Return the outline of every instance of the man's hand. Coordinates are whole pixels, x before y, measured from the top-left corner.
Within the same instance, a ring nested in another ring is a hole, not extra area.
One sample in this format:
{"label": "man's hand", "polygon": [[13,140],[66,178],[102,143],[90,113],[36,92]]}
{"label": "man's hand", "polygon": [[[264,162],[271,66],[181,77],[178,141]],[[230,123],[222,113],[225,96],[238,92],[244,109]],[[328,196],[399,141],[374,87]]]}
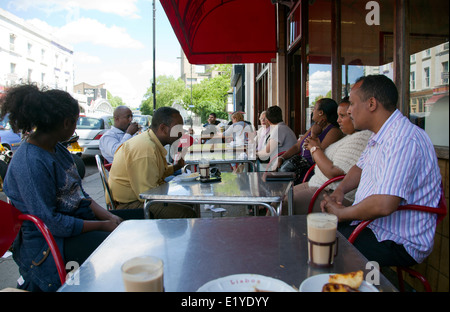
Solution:
{"label": "man's hand", "polygon": [[174,172],[184,167],[185,165],[185,163],[184,158],[180,158],[177,162],[178,163],[175,163],[173,167],[174,167]]}
{"label": "man's hand", "polygon": [[343,205],[342,206],[342,202],[336,200],[336,197],[332,197],[332,195],[329,195],[325,193],[324,195],[324,199],[321,201],[320,205],[322,212],[330,213],[335,215],[337,216],[339,221],[342,221],[340,216],[342,211],[347,207]]}
{"label": "man's hand", "polygon": [[129,135],[134,135],[140,128],[139,124],[135,122],[131,122],[126,131],[126,133],[131,134]]}

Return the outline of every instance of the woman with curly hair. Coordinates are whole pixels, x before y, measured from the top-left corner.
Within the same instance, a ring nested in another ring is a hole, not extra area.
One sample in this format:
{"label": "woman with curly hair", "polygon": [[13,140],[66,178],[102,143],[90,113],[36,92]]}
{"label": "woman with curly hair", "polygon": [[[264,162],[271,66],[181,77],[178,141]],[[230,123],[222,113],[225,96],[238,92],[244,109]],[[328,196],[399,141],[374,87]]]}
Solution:
{"label": "woman with curly hair", "polygon": [[[82,187],[82,182],[70,153],[60,142],[68,140],[74,133],[79,113],[79,104],[69,93],[59,90],[40,91],[35,85],[27,84],[10,88],[1,100],[1,118],[8,114],[12,130],[30,134],[15,153],[9,165],[4,182],[4,191],[14,206],[23,213],[32,214],[42,219],[53,235],[65,262],[76,261],[80,265],[90,254],[123,219],[111,213],[92,200]],[[13,245],[13,255],[24,281],[18,288],[34,291],[54,291],[59,288],[60,282],[53,257],[47,257],[49,248],[43,237],[33,223],[25,221]]]}

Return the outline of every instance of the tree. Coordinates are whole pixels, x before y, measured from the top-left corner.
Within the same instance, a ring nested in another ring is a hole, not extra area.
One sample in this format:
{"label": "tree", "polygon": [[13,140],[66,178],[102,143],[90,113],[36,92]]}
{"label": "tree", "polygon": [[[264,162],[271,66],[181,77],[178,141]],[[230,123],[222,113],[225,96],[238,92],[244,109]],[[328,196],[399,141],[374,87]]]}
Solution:
{"label": "tree", "polygon": [[[178,104],[182,105],[184,109],[191,111],[196,115],[201,116],[202,122],[206,122],[209,114],[213,112],[217,114],[217,117],[227,119],[228,115],[226,111],[226,106],[229,89],[230,91],[232,65],[228,64],[214,66],[212,70],[219,70],[219,75],[213,78],[203,80],[198,84],[192,85],[192,103],[193,107],[190,107],[191,103],[191,86],[186,86],[182,79],[176,79],[171,76],[158,76],[156,79],[156,108]],[[145,95],[145,99],[142,103],[140,109],[142,114],[153,115],[153,96],[152,89],[150,86]]]}
{"label": "tree", "polygon": [[220,74],[213,78],[203,80],[198,84],[192,85],[192,102],[193,108],[189,108],[191,101],[191,95],[190,90],[183,96],[183,107],[190,110],[197,115],[201,117],[202,122],[206,122],[209,114],[213,112],[216,113],[217,117],[227,119],[228,115],[226,111],[226,107],[228,92],[231,86],[231,73],[232,65],[228,64],[220,64],[222,65],[217,65],[211,70],[217,70]]}
{"label": "tree", "polygon": [[[159,75],[156,79],[156,109],[167,106],[171,106],[175,103],[182,104],[182,99],[186,90],[184,82],[180,79],[176,79],[172,76]],[[140,109],[143,114],[149,115],[153,115],[153,94],[152,89],[153,88],[149,87],[145,95],[144,94],[145,99],[142,103]]]}
{"label": "tree", "polygon": [[112,95],[107,89],[107,99],[111,105],[113,107],[117,107],[122,105],[126,105],[120,97],[116,96],[112,96]]}

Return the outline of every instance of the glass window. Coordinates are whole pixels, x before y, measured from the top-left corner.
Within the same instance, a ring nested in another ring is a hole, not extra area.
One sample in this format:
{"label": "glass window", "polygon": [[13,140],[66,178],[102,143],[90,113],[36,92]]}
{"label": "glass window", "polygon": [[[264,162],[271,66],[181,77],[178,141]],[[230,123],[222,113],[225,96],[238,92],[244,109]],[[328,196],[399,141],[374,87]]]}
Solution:
{"label": "glass window", "polygon": [[[435,146],[449,146],[449,123],[448,119],[449,111],[449,99],[448,66],[449,54],[441,52],[448,50],[448,42],[447,42],[416,53],[416,62],[414,65],[416,69],[416,74],[422,73],[422,77],[416,77],[411,73],[411,86],[415,84],[415,88],[410,90],[410,120],[417,125],[426,131]],[[428,56],[428,59],[422,59],[419,55]]]}
{"label": "glass window", "polygon": [[425,87],[429,87],[430,85],[430,71],[429,67],[425,67],[424,70],[424,79]]}
{"label": "glass window", "polygon": [[410,73],[410,80],[411,84],[410,87],[413,91],[415,88],[415,73],[414,71]]}

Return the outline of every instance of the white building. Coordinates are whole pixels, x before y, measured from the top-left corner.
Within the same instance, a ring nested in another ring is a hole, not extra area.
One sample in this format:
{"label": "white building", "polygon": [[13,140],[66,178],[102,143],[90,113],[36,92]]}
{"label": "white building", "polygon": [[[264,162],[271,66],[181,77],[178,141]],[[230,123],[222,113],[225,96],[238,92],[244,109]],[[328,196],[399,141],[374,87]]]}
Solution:
{"label": "white building", "polygon": [[40,30],[16,16],[0,8],[0,93],[7,87],[17,84],[28,82],[33,82],[40,86],[59,89],[72,93],[74,72],[73,48],[51,35]]}

